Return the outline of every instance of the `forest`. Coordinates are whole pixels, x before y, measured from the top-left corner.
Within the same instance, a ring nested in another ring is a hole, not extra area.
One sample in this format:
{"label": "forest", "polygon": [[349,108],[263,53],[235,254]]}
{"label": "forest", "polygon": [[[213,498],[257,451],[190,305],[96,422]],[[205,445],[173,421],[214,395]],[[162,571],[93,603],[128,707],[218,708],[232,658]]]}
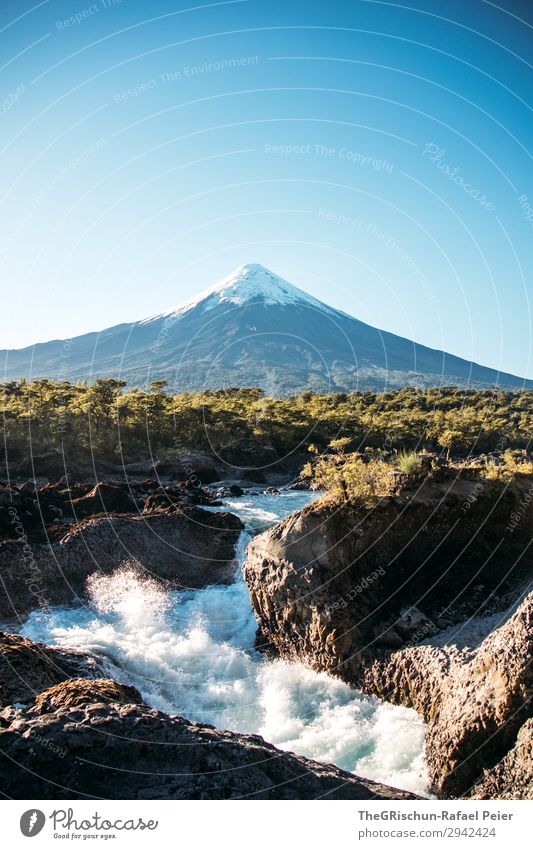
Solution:
{"label": "forest", "polygon": [[232,447],[246,441],[274,450],[279,457],[295,454],[328,452],[341,440],[343,453],[375,449],[387,451],[436,451],[449,458],[514,448],[529,449],[533,422],[533,392],[476,391],[447,387],[427,389],[408,388],[387,392],[320,395],[310,392],[284,399],[266,397],[259,388],[239,388],[172,395],[167,393],[165,380],[153,381],[145,390],[129,389],[123,381],[106,377],[90,383],[46,380],[12,381],[1,384],[3,464],[16,465],[21,460],[55,451],[77,458],[93,456],[111,461],[133,461],[149,456],[168,457],[189,451],[200,451],[220,455],[231,454]]}

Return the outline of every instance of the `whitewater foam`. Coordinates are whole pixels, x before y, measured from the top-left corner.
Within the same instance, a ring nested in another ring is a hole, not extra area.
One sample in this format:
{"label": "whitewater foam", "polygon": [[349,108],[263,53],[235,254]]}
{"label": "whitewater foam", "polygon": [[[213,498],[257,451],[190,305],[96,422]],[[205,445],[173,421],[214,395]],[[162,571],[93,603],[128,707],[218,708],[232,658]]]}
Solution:
{"label": "whitewater foam", "polygon": [[[90,580],[91,604],[81,608],[60,608],[32,613],[21,632],[32,639],[85,650],[104,658],[111,677],[138,687],[147,703],[159,709],[235,731],[258,733],[275,745],[322,761],[333,762],[344,769],[402,788],[424,794],[427,784],[422,754],[425,723],[412,710],[392,706],[359,693],[328,674],[314,672],[300,664],[268,659],[254,650],[256,624],[245,583],[240,576],[231,586],[212,586],[191,593],[164,592],[158,584],[142,575],[134,564],[123,567],[111,576],[97,575]],[[264,513],[277,512],[277,520],[302,504],[308,496],[296,492],[287,497],[269,496],[243,500],[242,509],[250,519],[255,508],[255,523],[262,524]],[[242,562],[250,533],[241,534],[237,555]]]}

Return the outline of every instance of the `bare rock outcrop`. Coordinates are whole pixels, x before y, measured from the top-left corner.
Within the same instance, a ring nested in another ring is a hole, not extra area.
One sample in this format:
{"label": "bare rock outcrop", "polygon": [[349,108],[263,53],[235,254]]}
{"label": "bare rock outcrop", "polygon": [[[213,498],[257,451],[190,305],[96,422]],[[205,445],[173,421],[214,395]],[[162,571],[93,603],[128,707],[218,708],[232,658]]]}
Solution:
{"label": "bare rock outcrop", "polygon": [[33,706],[23,709],[9,708],[0,713],[0,767],[3,794],[16,799],[78,799],[82,798],[135,799],[414,799],[413,794],[360,778],[334,767],[278,750],[256,735],[236,734],[167,715],[145,705],[135,688],[100,679],[92,682],[72,680],[54,687],[38,696]]}
{"label": "bare rock outcrop", "polygon": [[393,702],[415,708],[428,722],[425,750],[429,777],[434,792],[446,797],[467,795],[485,770],[494,767],[514,745],[521,727],[532,714],[533,670],[531,662],[533,642],[533,592],[520,603],[498,614],[467,620],[413,646],[393,652],[388,658],[376,658],[359,682],[359,686]]}
{"label": "bare rock outcrop", "polygon": [[496,798],[501,799],[533,799],[533,720],[529,719],[523,726],[518,735],[515,745],[493,769],[486,770],[480,783],[475,786],[469,798],[480,800]]}
{"label": "bare rock outcrop", "polygon": [[20,635],[0,632],[0,707],[18,703],[28,704],[38,694],[56,684],[71,678],[96,678],[103,672],[99,663],[93,656],[78,651],[56,648],[32,641]]}
{"label": "bare rock outcrop", "polygon": [[44,546],[34,546],[22,537],[16,541],[9,540],[0,544],[0,618],[9,621],[24,616],[33,608],[49,604],[69,604],[85,596],[87,577],[96,572],[108,574],[126,562],[134,562],[142,570],[172,587],[197,588],[212,583],[230,583],[234,576],[234,547],[243,526],[239,518],[229,513],[214,513],[186,504],[170,514],[116,515],[88,519],[76,525],[56,543]]}
{"label": "bare rock outcrop", "polygon": [[[415,708],[427,721],[426,755],[433,791],[442,796],[466,795],[487,769],[493,769],[514,745],[521,727],[531,713],[531,615],[533,596],[513,605],[532,573],[532,510],[523,497],[532,481],[519,481],[507,486],[490,481],[444,480],[401,495],[382,498],[372,508],[346,503],[338,507],[319,501],[254,539],[249,547],[245,575],[259,625],[258,644],[287,658],[300,658],[315,668],[340,676],[349,683],[392,702]],[[524,502],[520,524],[510,533],[510,517]]]}
{"label": "bare rock outcrop", "polygon": [[137,504],[129,487],[125,484],[118,484],[106,482],[99,482],[85,494],[71,500],[70,504],[73,515],[78,519],[102,513],[107,514],[117,512],[123,513],[136,512]]}
{"label": "bare rock outcrop", "polygon": [[431,782],[437,791],[444,796],[457,796],[468,792],[485,768],[495,766],[514,745],[521,726],[531,716],[533,689],[532,649],[533,645],[533,592],[500,626],[493,631],[470,653],[456,654],[451,659],[449,670],[436,693],[437,704],[429,725],[426,741],[426,753]]}
{"label": "bare rock outcrop", "polygon": [[[138,514],[152,511],[163,512],[178,512],[188,505],[214,506],[211,492],[197,478],[164,482],[157,478],[130,479],[124,480],[117,478],[98,482],[94,485],[70,481],[65,476],[55,483],[39,482],[34,480],[0,485],[0,541],[19,540],[22,536],[33,545],[58,542],[71,528],[83,519],[122,514]],[[141,468],[155,470],[148,464],[139,464]]]}

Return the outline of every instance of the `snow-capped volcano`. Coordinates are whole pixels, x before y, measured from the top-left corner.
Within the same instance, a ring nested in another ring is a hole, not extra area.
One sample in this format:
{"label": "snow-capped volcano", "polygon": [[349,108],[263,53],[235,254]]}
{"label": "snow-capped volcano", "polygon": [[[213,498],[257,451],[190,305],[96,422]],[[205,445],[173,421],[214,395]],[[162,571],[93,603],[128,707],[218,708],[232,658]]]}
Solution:
{"label": "snow-capped volcano", "polygon": [[260,302],[270,306],[278,305],[283,306],[300,303],[307,304],[331,313],[333,310],[318,300],[259,264],[244,264],[219,282],[172,309],[146,320],[151,321],[162,317],[179,316],[199,307],[206,312],[222,304],[241,305]]}
{"label": "snow-capped volcano", "polygon": [[533,382],[489,369],[377,329],[325,304],[260,265],[247,264],[180,306],[132,324],[124,324],[69,340],[67,357],[64,342],[54,341],[19,350],[2,352],[4,379],[40,377],[89,380],[106,375],[126,380],[129,385],[147,386],[151,380],[165,378],[171,391],[215,389],[240,386],[257,386],[272,395],[288,395],[310,390],[323,393],[367,389],[376,391],[408,385],[437,386],[444,384],[533,388]]}

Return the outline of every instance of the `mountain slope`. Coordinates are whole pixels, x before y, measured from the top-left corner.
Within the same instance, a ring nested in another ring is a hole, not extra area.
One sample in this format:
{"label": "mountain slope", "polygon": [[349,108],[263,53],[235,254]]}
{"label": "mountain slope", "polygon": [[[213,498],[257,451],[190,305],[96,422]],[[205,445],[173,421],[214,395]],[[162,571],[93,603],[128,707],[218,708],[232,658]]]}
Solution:
{"label": "mountain slope", "polygon": [[499,372],[379,330],[326,305],[259,265],[245,265],[211,288],[175,309],[132,324],[121,324],[98,333],[86,334],[67,341],[57,340],[21,349],[0,352],[2,379],[49,377],[55,379],[92,379],[105,376],[121,377],[131,385],[145,386],[151,380],[166,378],[172,391],[214,389],[232,386],[259,386],[270,395],[286,395],[307,390],[321,392],[369,389],[374,391],[404,386],[469,385],[476,388],[497,385],[503,388],[533,388],[533,382]]}

